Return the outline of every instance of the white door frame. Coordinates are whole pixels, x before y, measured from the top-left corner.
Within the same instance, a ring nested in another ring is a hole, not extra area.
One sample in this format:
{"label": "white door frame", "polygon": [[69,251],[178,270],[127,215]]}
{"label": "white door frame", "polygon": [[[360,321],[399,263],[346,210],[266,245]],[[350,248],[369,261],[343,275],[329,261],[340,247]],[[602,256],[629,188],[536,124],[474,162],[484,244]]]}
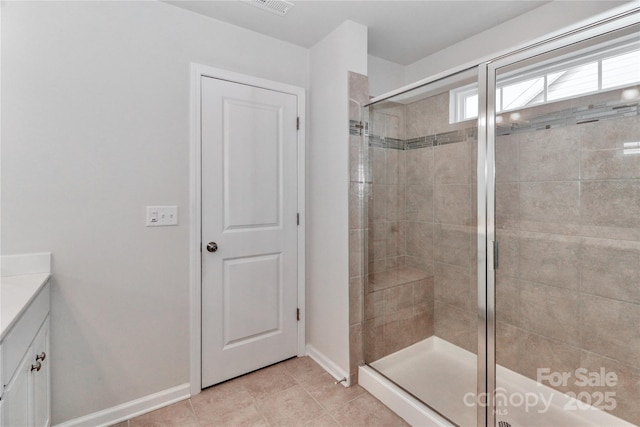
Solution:
{"label": "white door frame", "polygon": [[201,270],[201,176],[201,77],[205,76],[294,95],[297,97],[297,105],[300,124],[298,135],[297,173],[298,179],[297,205],[300,218],[300,223],[297,229],[297,248],[298,252],[297,271],[298,306],[300,310],[300,320],[298,324],[298,356],[304,356],[306,347],[305,326],[305,119],[305,88],[298,87],[216,68],[192,63],[191,70],[190,181],[190,201],[189,205],[190,231],[189,255],[190,259],[190,386],[191,396],[201,392]]}

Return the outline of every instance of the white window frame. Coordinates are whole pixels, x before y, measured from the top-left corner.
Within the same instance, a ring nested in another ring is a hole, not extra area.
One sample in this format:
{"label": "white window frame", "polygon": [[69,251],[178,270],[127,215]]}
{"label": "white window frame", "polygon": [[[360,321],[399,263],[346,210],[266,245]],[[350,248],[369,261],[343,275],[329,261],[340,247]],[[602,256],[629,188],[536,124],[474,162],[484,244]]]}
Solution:
{"label": "white window frame", "polygon": [[467,120],[473,119],[474,117],[465,118],[465,108],[466,104],[465,101],[469,96],[478,95],[478,90],[477,83],[473,83],[450,90],[449,113],[449,123],[451,124]]}
{"label": "white window frame", "polygon": [[[640,44],[637,40],[630,43],[619,44],[605,50],[600,50],[577,59],[569,59],[560,63],[556,61],[551,65],[543,63],[524,73],[520,71],[515,75],[511,76],[507,74],[501,78],[497,85],[496,102],[497,106],[496,111],[500,113],[518,110],[527,107],[519,107],[503,110],[502,87],[539,77],[545,78],[542,92],[543,101],[530,106],[535,106],[572,99],[629,86],[633,84],[640,84],[640,79],[634,83],[628,83],[619,86],[603,88],[602,62],[610,58],[634,51],[640,51]],[[589,63],[598,63],[597,90],[582,93],[552,100],[548,100],[548,75],[560,71]],[[450,90],[449,119],[450,124],[476,119],[478,116],[465,116],[465,99],[478,93],[477,83],[473,83]]]}

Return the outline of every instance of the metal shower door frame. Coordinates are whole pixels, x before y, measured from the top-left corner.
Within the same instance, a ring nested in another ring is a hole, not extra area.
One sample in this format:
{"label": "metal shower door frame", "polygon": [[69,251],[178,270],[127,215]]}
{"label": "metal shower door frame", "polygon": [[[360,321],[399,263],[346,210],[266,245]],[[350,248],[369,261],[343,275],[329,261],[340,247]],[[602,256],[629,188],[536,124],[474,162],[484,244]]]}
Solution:
{"label": "metal shower door frame", "polygon": [[502,56],[479,65],[478,82],[479,105],[478,126],[478,319],[478,374],[477,389],[479,397],[486,396],[486,404],[478,404],[478,426],[496,426],[494,391],[496,390],[496,291],[495,274],[496,268],[494,256],[497,252],[497,244],[495,230],[495,200],[496,196],[495,167],[496,131],[495,133],[497,75],[499,70],[559,49],[567,48],[590,39],[618,31],[640,22],[640,6],[606,19]]}
{"label": "metal shower door frame", "polygon": [[[371,99],[369,103],[363,106],[363,114],[368,114],[368,107],[412,90],[438,81],[461,72],[477,68],[478,88],[477,191],[477,288],[478,292],[477,313],[478,347],[477,356],[477,425],[491,427],[496,425],[494,393],[496,389],[496,309],[495,256],[497,249],[495,226],[495,169],[496,79],[498,70],[554,51],[558,49],[566,48],[584,41],[616,31],[640,22],[640,7],[632,7],[626,6],[617,14],[592,23],[515,50],[494,58],[485,58],[481,61],[456,67]],[[365,268],[365,281],[367,276],[367,237],[364,241],[363,261]],[[368,217],[368,204],[364,202],[363,215],[365,222]],[[371,172],[370,158],[365,157],[366,171]],[[367,153],[367,141],[363,132],[363,150]],[[366,344],[366,339],[363,335],[363,348]]]}

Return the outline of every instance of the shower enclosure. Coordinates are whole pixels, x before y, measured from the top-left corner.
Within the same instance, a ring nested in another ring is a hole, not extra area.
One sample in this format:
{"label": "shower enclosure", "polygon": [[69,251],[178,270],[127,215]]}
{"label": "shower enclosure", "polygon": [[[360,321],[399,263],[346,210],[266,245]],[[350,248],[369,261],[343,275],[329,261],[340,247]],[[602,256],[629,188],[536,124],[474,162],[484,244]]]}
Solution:
{"label": "shower enclosure", "polygon": [[640,32],[637,10],[618,19],[455,74],[431,79],[426,84],[390,97],[381,97],[364,109],[364,143],[369,157],[364,166],[370,189],[365,210],[363,349],[365,367],[360,369],[360,378],[375,376],[424,408],[433,425],[567,426],[640,425]]}

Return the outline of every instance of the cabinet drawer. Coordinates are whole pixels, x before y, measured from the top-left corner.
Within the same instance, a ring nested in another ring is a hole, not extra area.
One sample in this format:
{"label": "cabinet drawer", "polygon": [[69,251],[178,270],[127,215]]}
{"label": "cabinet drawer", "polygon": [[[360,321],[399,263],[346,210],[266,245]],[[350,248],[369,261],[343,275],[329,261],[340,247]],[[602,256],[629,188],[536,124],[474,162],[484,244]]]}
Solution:
{"label": "cabinet drawer", "polygon": [[11,330],[2,342],[2,355],[0,356],[2,365],[2,385],[6,385],[11,379],[18,365],[28,349],[41,326],[45,320],[50,310],[50,284],[45,284],[36,297]]}

